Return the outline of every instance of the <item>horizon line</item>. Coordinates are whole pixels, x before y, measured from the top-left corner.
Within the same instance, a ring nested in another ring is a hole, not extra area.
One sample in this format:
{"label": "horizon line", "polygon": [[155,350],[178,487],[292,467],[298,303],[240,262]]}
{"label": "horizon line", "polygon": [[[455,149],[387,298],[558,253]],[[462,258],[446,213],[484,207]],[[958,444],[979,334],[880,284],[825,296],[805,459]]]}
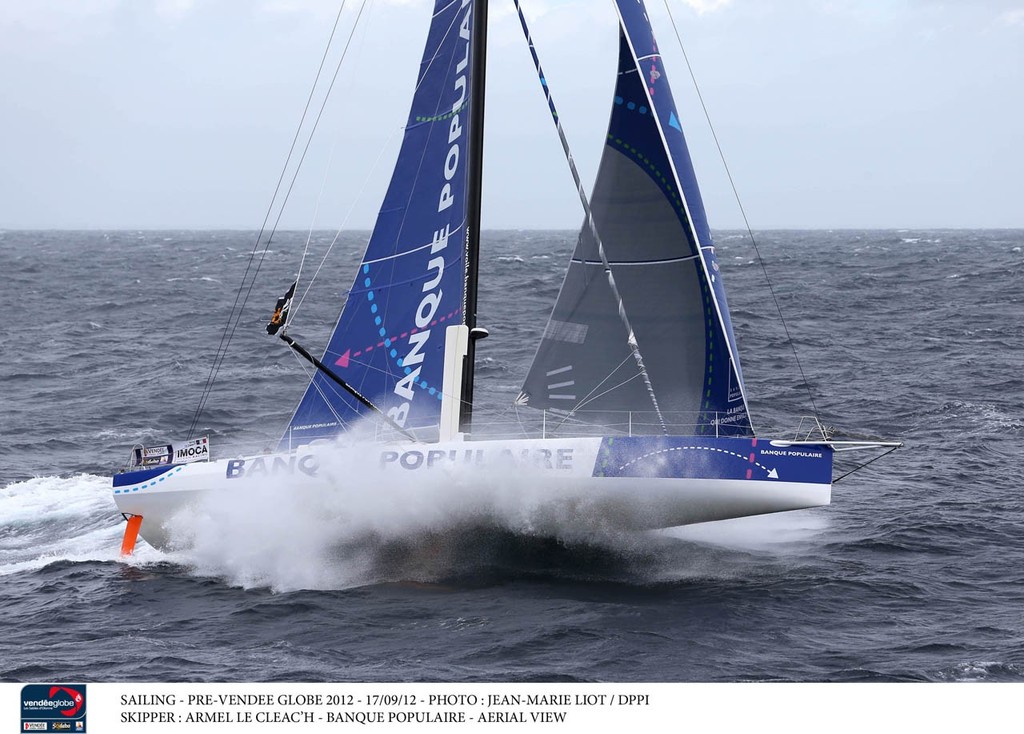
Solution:
{"label": "horizon line", "polygon": [[[931,226],[775,226],[750,229],[754,232],[810,231],[866,231],[925,232],[948,231],[1024,231],[1024,226],[947,226],[935,225]],[[167,226],[145,227],[120,226],[116,227],[9,227],[0,225],[0,234],[11,232],[238,232],[253,233],[260,230],[254,227],[221,226],[201,227],[171,227]],[[580,232],[580,227],[533,227],[527,228],[505,227],[488,227],[482,232]],[[373,227],[340,229],[330,228],[279,228],[274,233],[345,232],[371,233]],[[711,232],[747,232],[747,228],[741,227],[712,227]]]}

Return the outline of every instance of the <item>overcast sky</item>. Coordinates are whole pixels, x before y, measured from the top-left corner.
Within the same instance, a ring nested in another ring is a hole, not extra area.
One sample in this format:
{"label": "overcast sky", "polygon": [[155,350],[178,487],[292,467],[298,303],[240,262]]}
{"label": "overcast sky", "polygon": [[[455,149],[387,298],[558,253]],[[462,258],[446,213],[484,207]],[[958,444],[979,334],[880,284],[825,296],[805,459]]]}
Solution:
{"label": "overcast sky", "polygon": [[[752,225],[756,229],[788,227],[1024,227],[1024,0],[668,0]],[[257,228],[262,221],[341,0],[0,0],[0,228]],[[290,228],[370,228],[386,184],[407,110],[432,3],[425,0],[370,0],[281,224]],[[582,214],[509,0],[492,0],[484,225],[488,228],[575,228]],[[616,53],[615,17],[610,0],[522,0],[569,139],[586,180],[593,181],[608,117]],[[742,223],[662,1],[647,0],[697,168],[712,227],[733,229]],[[339,33],[346,37],[362,0],[348,0]]]}

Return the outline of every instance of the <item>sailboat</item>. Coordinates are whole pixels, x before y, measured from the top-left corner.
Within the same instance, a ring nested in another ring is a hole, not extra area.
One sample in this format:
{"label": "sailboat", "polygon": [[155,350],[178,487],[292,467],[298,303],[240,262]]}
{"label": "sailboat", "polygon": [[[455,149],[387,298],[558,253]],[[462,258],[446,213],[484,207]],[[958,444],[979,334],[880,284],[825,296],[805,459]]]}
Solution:
{"label": "sailboat", "polygon": [[[823,430],[816,435],[771,439],[754,432],[721,272],[687,145],[663,62],[642,0],[613,0],[619,28],[618,66],[608,129],[594,187],[588,197],[576,169],[522,11],[520,17],[547,102],[583,204],[584,222],[553,309],[515,406],[539,416],[537,436],[491,438],[473,419],[475,346],[488,332],[477,324],[487,17],[486,0],[435,0],[408,121],[389,187],[332,334],[318,359],[289,333],[288,315],[295,285],[279,300],[267,329],[317,368],[273,453],[212,459],[207,437],[154,447],[137,446],[128,467],[113,476],[113,500],[128,522],[122,550],[129,553],[138,535],[157,548],[174,544],[168,523],[184,507],[266,478],[288,479],[289,486],[329,487],[346,479],[329,468],[341,456],[359,460],[368,471],[414,483],[465,468],[481,472],[528,472],[533,490],[555,502],[571,498],[631,529],[645,530],[829,505],[836,451],[895,448],[898,444],[880,441],[835,441]],[[368,423],[376,427],[371,440],[352,442],[350,429]]]}

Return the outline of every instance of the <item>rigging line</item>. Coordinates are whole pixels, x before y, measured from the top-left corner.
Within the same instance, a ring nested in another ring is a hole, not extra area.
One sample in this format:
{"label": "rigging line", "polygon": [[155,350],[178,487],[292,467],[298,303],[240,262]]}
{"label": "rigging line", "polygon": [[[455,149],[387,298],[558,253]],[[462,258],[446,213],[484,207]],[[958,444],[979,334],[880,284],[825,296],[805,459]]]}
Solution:
{"label": "rigging line", "polygon": [[309,365],[298,353],[293,350],[289,350],[302,369],[310,378],[311,383],[315,386],[317,391],[340,426],[347,427],[348,424],[333,407],[324,391],[313,379],[318,372],[315,367],[309,370]]}
{"label": "rigging line", "polygon": [[[421,73],[414,90],[414,95],[420,88],[426,79],[427,73],[437,59],[444,44],[444,39],[446,39],[453,29],[457,27],[458,23],[457,19],[453,19],[452,23],[450,24],[443,37],[442,42],[438,44],[438,46],[430,60],[427,64],[425,69]],[[347,44],[346,43],[345,53],[347,53],[348,47],[351,42],[353,36],[364,8],[366,4],[366,0],[363,0],[363,4],[360,8],[359,14],[354,25]],[[319,273],[325,262],[330,251],[341,235],[341,229],[339,229],[334,238],[317,271]],[[334,330],[336,330],[338,327],[344,314],[344,306],[339,313],[338,318],[335,324]],[[289,421],[289,426],[294,419],[299,409],[299,405],[297,405]],[[301,299],[303,302],[310,289],[308,285]],[[420,161],[420,167],[422,167],[424,158],[426,154],[425,148]],[[334,80],[333,79],[331,84],[326,95],[329,96],[334,84]],[[405,217],[409,214],[406,212],[403,216],[401,227],[404,227]],[[346,304],[350,293],[346,290],[345,297]],[[339,63],[338,70],[340,70],[341,63],[344,59],[344,53]],[[378,157],[378,162],[383,153],[383,148]],[[287,334],[287,328],[281,333],[283,334]],[[335,76],[336,81],[338,71],[336,69]],[[327,98],[325,96],[324,105],[326,105]],[[406,125],[399,129],[404,129],[409,126]],[[309,142],[307,142],[306,150],[308,150]],[[415,176],[419,176],[419,168]],[[320,112],[322,113],[323,109],[322,105]],[[302,157],[305,158],[305,150]],[[310,137],[310,142],[312,137],[312,131]],[[292,183],[294,186],[294,176]],[[320,120],[318,115],[317,122]],[[314,124],[314,133],[316,128]],[[395,135],[393,131],[392,136]],[[307,393],[309,389],[307,386]],[[301,160],[299,165],[301,166]]]}
{"label": "rigging line", "polygon": [[337,143],[336,139],[331,150],[325,170],[322,182],[317,198],[311,223],[307,233],[307,237],[303,251],[301,256],[297,273],[295,279],[296,283],[300,281],[305,261],[308,255],[312,237],[329,174],[330,168],[336,151]]}
{"label": "rigging line", "polygon": [[[580,402],[572,409],[572,413],[576,414],[585,408],[591,402],[598,399],[631,382],[641,375],[635,374],[599,393],[595,394]],[[630,412],[642,413],[644,411],[625,411]]]}
{"label": "rigging line", "polygon": [[758,246],[722,148],[719,138],[710,117],[709,111],[702,95],[672,12],[667,0],[663,0],[692,82],[713,138],[747,231],[767,284],[786,336],[792,350],[796,364],[810,401],[816,420],[818,419],[818,411],[811,386],[804,372],[795,343],[792,338],[773,286],[769,277],[764,260],[761,256]]}
{"label": "rigging line", "polygon": [[[239,301],[262,238],[279,194],[281,186],[287,171],[308,112],[347,1],[342,0],[316,74],[280,174],[248,261],[233,303],[205,385],[198,406],[188,433],[188,438],[192,437],[210,394],[221,364],[226,356],[228,346],[239,321],[246,301],[239,306]],[[269,241],[264,244],[264,253],[269,245]],[[239,312],[236,318],[236,307]]]}
{"label": "rigging line", "polygon": [[[357,27],[367,4],[367,0],[363,0],[343,49],[330,83],[327,89],[308,136],[301,155],[297,163],[270,233],[264,245],[264,256],[277,229],[288,201],[321,119],[349,49]],[[243,302],[243,308],[253,288],[264,258],[260,258],[257,264],[256,269]],[[240,321],[241,317],[239,313],[238,323]]]}
{"label": "rigging line", "polygon": [[[391,142],[394,136],[393,131],[378,154],[377,159],[370,168],[362,183],[359,192],[351,204],[312,277],[291,309],[291,320],[294,324],[300,305],[302,305],[312,286],[349,221],[357,203],[365,191],[370,177],[377,168],[384,151]],[[308,255],[312,231],[322,199],[323,193],[331,167],[338,142],[337,138],[332,146],[327,166],[325,168],[324,179],[317,200],[316,209],[299,266],[296,283],[301,282],[301,276],[305,260]],[[357,58],[365,45],[366,37],[365,32],[360,40],[360,45],[357,51]]]}
{"label": "rigging line", "polygon": [[367,0],[363,0],[331,80],[310,131],[301,155],[293,171],[291,180],[282,200],[269,235],[265,240],[262,255],[256,262],[256,267],[237,313],[226,342],[220,361],[213,375],[214,380],[226,355],[227,347],[241,322],[243,311],[253,290],[270,244],[279,224],[314,136],[350,46],[360,19],[367,4]]}
{"label": "rigging line", "polygon": [[514,401],[512,407],[514,411],[515,418],[518,425],[519,431],[525,439],[530,437],[523,422],[523,420],[519,413],[518,407]]}
{"label": "rigging line", "polygon": [[584,396],[573,406],[570,412],[574,412],[592,400],[613,390],[640,375],[635,373],[625,381],[614,387],[601,393],[601,395],[594,395],[598,390],[616,374],[618,370],[629,361],[632,355],[628,353],[621,362],[614,368]]}
{"label": "rigging line", "polygon": [[878,460],[883,458],[902,446],[894,446],[894,447],[874,458],[841,475],[841,476],[831,481],[833,485],[850,475],[864,468]]}
{"label": "rigging line", "polygon": [[[562,420],[555,427],[551,429],[553,432],[558,430],[566,423],[578,430],[586,429],[592,431],[597,428],[601,433],[599,435],[608,435],[611,433],[616,433],[620,435],[626,435],[627,432],[617,426],[620,424],[604,424],[589,422],[573,414],[566,414],[559,409],[552,408],[547,411],[554,416],[562,416]],[[619,411],[628,415],[630,411]]]}
{"label": "rigging line", "polygon": [[617,389],[640,376],[640,373],[635,374],[616,385],[609,388],[598,394],[594,395],[602,386],[612,378],[619,369],[629,361],[632,355],[628,353],[625,358],[613,369],[569,410],[564,418],[557,424],[553,430],[560,428],[570,416],[574,415],[579,409],[594,400]]}
{"label": "rigging line", "polygon": [[[292,309],[291,321],[294,323],[295,314],[297,307],[302,305],[306,297],[309,293],[313,282],[319,274],[326,262],[330,253],[340,237],[344,226],[347,222],[354,210],[356,202],[354,201],[344,219],[342,224],[324,255],[318,267],[310,281],[309,285],[305,288],[297,306]],[[421,72],[414,88],[413,93],[414,98],[425,81],[429,71],[437,60],[445,41],[451,33],[459,24],[458,20],[456,15],[447,29],[441,41],[437,46],[433,55]],[[363,182],[360,192],[360,196],[366,190],[368,182],[373,173],[377,168],[384,153],[390,145],[395,136],[399,130],[405,130],[409,127],[407,124],[394,129],[388,139],[381,148],[377,158]],[[416,176],[417,180],[426,154],[424,150]],[[408,212],[406,211],[400,224],[400,233],[404,228],[405,222]],[[342,303],[342,310],[339,314],[339,322],[344,309],[344,303]],[[348,292],[346,292],[345,297],[347,303]],[[372,263],[377,261],[368,261]],[[356,22],[358,23],[358,17]],[[351,41],[351,35],[349,40]]]}
{"label": "rigging line", "polygon": [[[580,408],[593,401],[627,384],[640,377],[639,373],[628,378],[600,393],[582,401],[576,404],[554,428],[558,430],[568,419],[572,418],[586,425],[602,425],[598,423],[589,424],[579,417]],[[664,429],[665,424],[661,415],[659,413],[658,417]],[[628,414],[634,412],[641,413],[644,411],[624,411]],[[598,413],[604,411],[594,411]],[[623,411],[614,411],[618,413]]]}
{"label": "rigging line", "polygon": [[322,362],[312,355],[291,337],[284,333],[279,333],[279,338],[308,361],[316,366],[319,371],[349,393],[363,405],[378,414],[378,417],[411,441],[416,441],[415,437],[391,418],[382,410],[352,385],[348,383],[335,373]]}
{"label": "rigging line", "polygon": [[299,309],[303,304],[313,285],[328,260],[330,255],[342,234],[355,209],[357,203],[365,192],[369,181],[373,174],[378,168],[385,151],[390,145],[398,131],[404,129],[404,125],[394,129],[378,154],[377,158],[363,182],[359,193],[355,198],[344,217],[341,224],[315,270],[297,303],[292,306],[290,320],[294,323]]}
{"label": "rigging line", "polygon": [[617,302],[619,316],[627,331],[627,343],[641,373],[651,401],[666,434],[668,430],[664,420],[648,373],[644,364],[636,337],[625,310],[625,306],[616,284],[602,241],[598,232],[591,208],[565,134],[524,15],[519,0],[514,0],[520,22],[554,123],[584,210],[587,226],[596,243],[599,256],[603,264],[610,289]]}
{"label": "rigging line", "polygon": [[511,413],[514,414],[515,422],[519,427],[524,437],[528,437],[523,428],[521,419],[519,416],[517,407],[513,401],[499,412],[489,411],[484,411],[484,416],[488,418],[488,422],[483,424],[484,428],[488,425],[504,425],[508,422],[498,423]]}

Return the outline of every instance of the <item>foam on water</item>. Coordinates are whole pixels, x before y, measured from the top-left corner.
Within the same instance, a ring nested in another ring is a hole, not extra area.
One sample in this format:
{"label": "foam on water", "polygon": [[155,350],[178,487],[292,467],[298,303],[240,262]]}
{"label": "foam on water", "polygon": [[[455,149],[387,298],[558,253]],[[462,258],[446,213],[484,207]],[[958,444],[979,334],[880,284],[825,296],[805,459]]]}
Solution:
{"label": "foam on water", "polygon": [[666,535],[684,540],[737,549],[786,555],[796,553],[823,535],[830,527],[828,514],[814,510],[732,519],[675,528],[664,531]]}
{"label": "foam on water", "polygon": [[[113,561],[118,559],[123,526],[111,499],[109,478],[82,474],[68,477],[50,476],[10,484],[0,490],[0,500],[5,510],[0,517],[0,575],[7,575],[41,568],[57,561]],[[145,562],[158,559],[160,554],[148,547],[134,562]]]}

